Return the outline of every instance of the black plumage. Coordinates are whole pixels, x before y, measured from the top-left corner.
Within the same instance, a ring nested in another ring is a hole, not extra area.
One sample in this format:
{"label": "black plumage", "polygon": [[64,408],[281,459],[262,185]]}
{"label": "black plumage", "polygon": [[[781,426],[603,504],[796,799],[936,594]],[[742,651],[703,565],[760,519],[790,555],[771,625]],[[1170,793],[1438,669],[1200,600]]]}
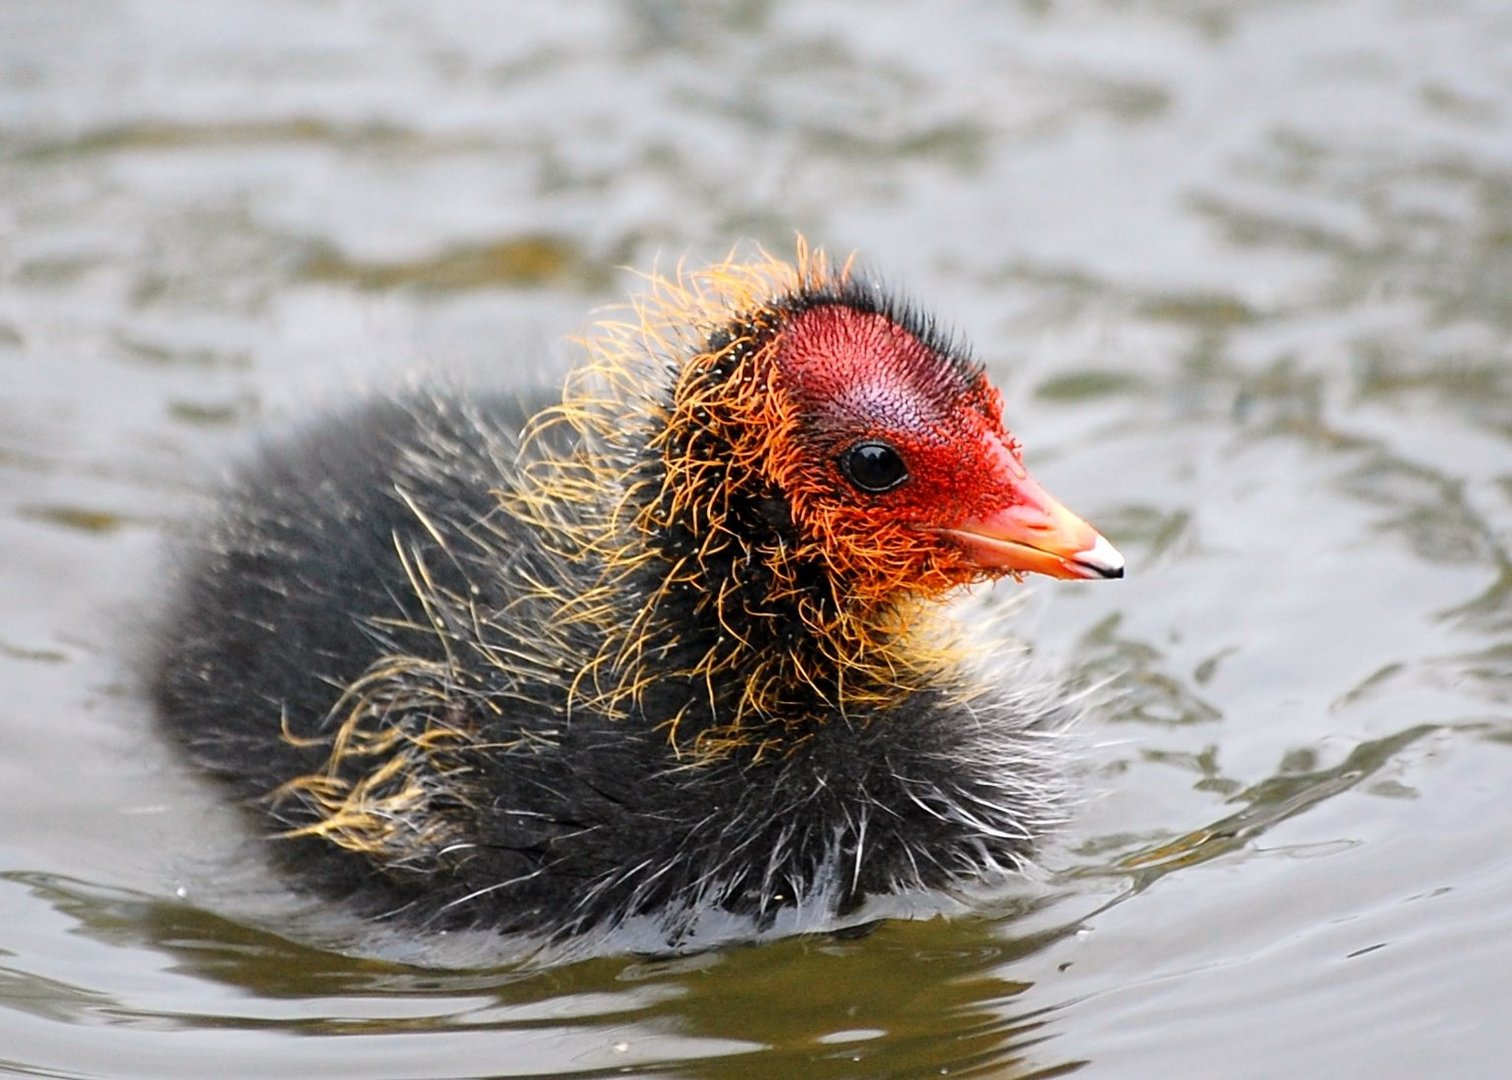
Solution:
{"label": "black plumage", "polygon": [[[544,402],[439,391],[359,404],[263,451],[243,467],[194,541],[159,640],[151,685],[164,726],[197,764],[228,782],[266,825],[281,858],[303,882],[347,899],[365,913],[432,927],[474,926],[560,938],[645,916],[666,949],[699,940],[709,919],[758,932],[786,912],[807,911],[812,926],[855,909],[867,895],[944,888],[1015,869],[1062,810],[1050,737],[1067,717],[1043,688],[989,686],[969,662],[920,662],[927,679],[872,662],[858,677],[825,641],[816,611],[854,620],[845,582],[812,553],[781,485],[728,479],[717,526],[738,539],[707,545],[668,488],[665,426],[687,389],[676,357],[629,358],[646,371],[644,397],[608,419],[579,403],[553,414]],[[831,280],[808,296],[778,291],[759,314],[779,337],[791,311],[839,308],[897,320],[883,300]],[[747,331],[753,312],[739,312],[699,337],[712,385],[772,351]],[[932,355],[954,347],[911,314],[901,323]],[[859,648],[899,648],[889,624],[864,630]],[[742,658],[786,656],[776,667]]]}

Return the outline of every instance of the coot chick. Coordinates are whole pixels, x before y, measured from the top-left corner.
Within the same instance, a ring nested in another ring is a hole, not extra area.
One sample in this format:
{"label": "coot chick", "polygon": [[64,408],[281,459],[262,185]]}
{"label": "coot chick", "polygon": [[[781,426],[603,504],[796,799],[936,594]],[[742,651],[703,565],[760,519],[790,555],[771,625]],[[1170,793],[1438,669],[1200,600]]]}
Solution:
{"label": "coot chick", "polygon": [[705,924],[820,926],[876,895],[947,889],[1021,868],[1036,839],[1062,815],[1051,740],[1067,710],[1041,687],[1001,686],[1008,669],[970,659],[933,601],[968,583],[1030,571],[1067,579],[1121,577],[1123,558],[1030,478],[985,372],[925,315],[801,244],[795,265],[764,257],[656,279],[623,321],[600,324],[586,342],[588,356],[555,403],[439,391],[368,403],[316,423],[247,464],[194,544],[156,653],[151,685],[163,724],[195,761],[246,797],[300,881],[349,898],[363,913],[433,928],[481,927],[560,941],[638,921],[668,950],[701,939]]}

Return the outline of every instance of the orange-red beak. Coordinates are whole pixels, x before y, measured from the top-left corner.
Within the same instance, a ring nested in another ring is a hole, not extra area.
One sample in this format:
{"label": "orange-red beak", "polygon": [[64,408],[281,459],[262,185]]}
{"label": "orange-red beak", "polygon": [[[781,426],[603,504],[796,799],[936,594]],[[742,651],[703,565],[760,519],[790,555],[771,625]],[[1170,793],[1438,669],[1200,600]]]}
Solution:
{"label": "orange-red beak", "polygon": [[1057,502],[1034,479],[1020,469],[1012,484],[1017,503],[979,518],[971,518],[943,532],[959,544],[971,561],[984,570],[1009,570],[1035,572],[1062,579],[1095,579],[1122,578],[1125,563],[1121,554],[1092,527]]}

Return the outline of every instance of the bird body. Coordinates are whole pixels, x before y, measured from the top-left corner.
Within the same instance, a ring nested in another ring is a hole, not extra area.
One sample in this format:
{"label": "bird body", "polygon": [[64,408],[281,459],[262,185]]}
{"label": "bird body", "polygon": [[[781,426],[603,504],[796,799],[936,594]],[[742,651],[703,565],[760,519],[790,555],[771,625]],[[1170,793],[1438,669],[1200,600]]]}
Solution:
{"label": "bird body", "polygon": [[665,949],[697,940],[701,923],[735,918],[756,931],[797,910],[838,917],[875,895],[955,887],[1015,870],[1062,813],[1055,758],[1046,745],[1067,711],[1042,689],[1001,687],[963,656],[933,601],[968,582],[1032,569],[1064,577],[1118,576],[1123,564],[1110,546],[1034,484],[1001,420],[1001,400],[980,369],[925,318],[803,248],[795,266],[765,258],[657,280],[627,319],[599,326],[559,402],[435,391],[361,405],[266,450],[246,467],[197,541],[160,642],[152,686],[164,725],[198,762],[254,804],[300,878],[349,897],[365,911],[432,927],[476,926],[559,939],[648,918]]}

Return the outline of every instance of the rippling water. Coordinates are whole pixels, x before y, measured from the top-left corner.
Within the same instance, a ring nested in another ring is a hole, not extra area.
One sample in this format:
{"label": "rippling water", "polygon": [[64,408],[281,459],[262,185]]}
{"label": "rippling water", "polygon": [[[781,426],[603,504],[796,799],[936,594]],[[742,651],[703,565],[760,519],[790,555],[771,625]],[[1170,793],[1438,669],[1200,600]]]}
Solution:
{"label": "rippling water", "polygon": [[[59,2],[12,0],[0,8],[0,939],[0,1072],[67,1077],[878,1076],[1500,1076],[1506,1072],[1512,885],[1512,10],[1498,0],[1085,0],[899,5],[732,0],[726,3]],[[1113,680],[1087,724],[1084,805],[1034,881],[972,918],[889,923],[861,940],[806,938],[667,962],[609,958],[533,972],[472,965],[466,941],[341,948],[340,931],[263,875],[238,819],[159,745],[131,669],[174,530],[252,431],[431,367],[514,381],[562,366],[589,311],[635,287],[617,267],[719,255],[742,236],[786,250],[795,231],[864,259],[968,334],[1002,381],[1035,472],[1117,541],[1132,563],[1121,585],[1037,585],[1013,626],[1078,685]]]}

